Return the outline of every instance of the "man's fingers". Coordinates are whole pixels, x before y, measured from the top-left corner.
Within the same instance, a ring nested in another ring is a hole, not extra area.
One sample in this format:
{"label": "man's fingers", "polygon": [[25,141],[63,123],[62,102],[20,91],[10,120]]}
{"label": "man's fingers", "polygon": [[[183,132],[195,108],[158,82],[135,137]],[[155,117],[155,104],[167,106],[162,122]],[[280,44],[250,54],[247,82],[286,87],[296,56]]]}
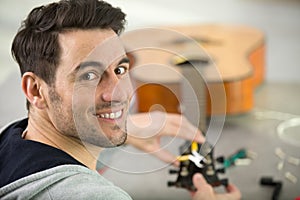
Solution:
{"label": "man's fingers", "polygon": [[193,183],[196,189],[196,192],[192,194],[193,200],[211,200],[215,199],[215,193],[212,187],[207,183],[205,179],[200,173],[196,173],[193,177]]}
{"label": "man's fingers", "polygon": [[241,195],[242,196],[240,191],[235,185],[231,184],[229,184],[226,188],[227,191],[230,196],[235,199],[241,199]]}
{"label": "man's fingers", "polygon": [[193,183],[195,187],[197,190],[201,189],[201,186],[206,184],[206,182],[201,174],[198,173],[194,175],[193,178]]}
{"label": "man's fingers", "polygon": [[216,196],[218,200],[240,200],[242,195],[241,194],[241,193],[238,188],[234,185],[232,184],[230,184],[226,187],[227,193],[223,194],[217,194]]}
{"label": "man's fingers", "polygon": [[193,183],[196,189],[199,190],[212,190],[212,188],[207,182],[203,176],[202,174],[198,173],[196,173],[193,177]]}
{"label": "man's fingers", "polygon": [[228,184],[228,186],[226,188],[227,192],[230,192],[228,193],[232,192],[239,191],[237,187],[236,186],[232,184]]}
{"label": "man's fingers", "polygon": [[205,140],[205,138],[199,129],[190,123],[184,115],[176,114],[169,114],[167,120],[165,128],[164,126],[164,131],[167,135],[174,136],[174,137],[177,136],[191,141],[195,141],[199,143],[203,143]]}
{"label": "man's fingers", "polygon": [[167,163],[173,164],[174,165],[178,167],[179,167],[179,163],[180,164],[176,157],[176,156],[173,155],[173,154],[166,150],[162,149],[156,152],[153,152],[153,154],[161,160]]}

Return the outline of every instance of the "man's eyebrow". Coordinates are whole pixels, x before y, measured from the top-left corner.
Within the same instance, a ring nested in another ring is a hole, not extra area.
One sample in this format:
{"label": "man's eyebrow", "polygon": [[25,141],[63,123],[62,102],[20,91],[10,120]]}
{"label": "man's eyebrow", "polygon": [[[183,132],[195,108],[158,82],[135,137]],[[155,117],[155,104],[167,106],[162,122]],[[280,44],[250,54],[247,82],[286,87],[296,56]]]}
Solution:
{"label": "man's eyebrow", "polygon": [[75,77],[78,72],[78,71],[82,70],[87,67],[97,67],[99,68],[103,66],[103,64],[97,61],[86,61],[81,63],[68,75],[68,76],[70,80],[71,78],[71,80],[75,78]]}
{"label": "man's eyebrow", "polygon": [[102,67],[103,65],[103,64],[97,61],[86,61],[81,63],[75,68],[74,72],[76,73],[80,70],[83,70],[84,68],[93,66],[96,67]]}
{"label": "man's eyebrow", "polygon": [[[75,69],[73,72],[76,74],[78,71],[84,69],[84,68],[93,66],[96,67],[101,67],[105,66],[100,62],[96,61],[87,61],[80,63]],[[128,57],[125,57],[121,59],[118,63],[118,65],[125,63],[130,63],[130,61]]]}
{"label": "man's eyebrow", "polygon": [[127,57],[122,58],[119,62],[118,65],[125,63],[129,63],[128,64],[130,63],[130,59]]}

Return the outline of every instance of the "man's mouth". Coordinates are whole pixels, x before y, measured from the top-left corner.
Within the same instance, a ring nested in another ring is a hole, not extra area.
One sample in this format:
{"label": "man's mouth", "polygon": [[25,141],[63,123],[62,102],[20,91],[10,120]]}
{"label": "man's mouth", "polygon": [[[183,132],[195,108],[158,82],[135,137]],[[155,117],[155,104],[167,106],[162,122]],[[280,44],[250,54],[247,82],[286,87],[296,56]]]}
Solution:
{"label": "man's mouth", "polygon": [[107,113],[96,114],[96,115],[98,118],[109,119],[118,119],[122,116],[123,110],[119,110],[119,111]]}

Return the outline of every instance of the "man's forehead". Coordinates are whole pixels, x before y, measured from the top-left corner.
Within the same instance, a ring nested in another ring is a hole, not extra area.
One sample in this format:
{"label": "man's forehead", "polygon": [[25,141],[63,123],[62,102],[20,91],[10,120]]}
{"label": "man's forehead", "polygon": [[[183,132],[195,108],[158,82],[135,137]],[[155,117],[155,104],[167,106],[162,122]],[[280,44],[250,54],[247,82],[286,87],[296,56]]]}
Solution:
{"label": "man's forehead", "polygon": [[61,55],[61,62],[62,66],[68,66],[64,70],[71,71],[77,68],[80,63],[88,61],[95,61],[100,63],[105,66],[107,66],[118,59],[125,56],[125,51],[123,45],[118,36],[113,30],[109,29],[93,29],[91,30],[71,30],[60,34],[59,39],[60,45],[62,50]]}
{"label": "man's forehead", "polygon": [[90,29],[86,30],[80,29],[72,29],[63,32],[59,34],[59,41],[62,48],[67,48],[66,50],[70,49],[71,47],[76,48],[83,48],[89,51],[93,49],[95,46],[104,41],[108,38],[115,37],[116,35],[113,30],[107,29]]}
{"label": "man's forehead", "polygon": [[83,61],[97,61],[101,63],[106,66],[107,66],[121,59],[126,53],[123,45],[121,41],[117,35],[112,36],[114,37],[110,37],[103,41],[98,43],[95,47],[88,55]]}

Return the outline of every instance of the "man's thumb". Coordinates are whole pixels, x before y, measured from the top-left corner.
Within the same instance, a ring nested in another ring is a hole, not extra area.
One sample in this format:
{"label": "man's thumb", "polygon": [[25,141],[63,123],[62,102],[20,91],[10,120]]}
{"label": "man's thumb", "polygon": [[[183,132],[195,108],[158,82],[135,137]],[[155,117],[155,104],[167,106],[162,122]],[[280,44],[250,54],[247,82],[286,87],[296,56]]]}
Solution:
{"label": "man's thumb", "polygon": [[199,190],[204,187],[207,186],[208,183],[206,181],[202,174],[198,173],[196,173],[193,177],[193,183],[196,189]]}

